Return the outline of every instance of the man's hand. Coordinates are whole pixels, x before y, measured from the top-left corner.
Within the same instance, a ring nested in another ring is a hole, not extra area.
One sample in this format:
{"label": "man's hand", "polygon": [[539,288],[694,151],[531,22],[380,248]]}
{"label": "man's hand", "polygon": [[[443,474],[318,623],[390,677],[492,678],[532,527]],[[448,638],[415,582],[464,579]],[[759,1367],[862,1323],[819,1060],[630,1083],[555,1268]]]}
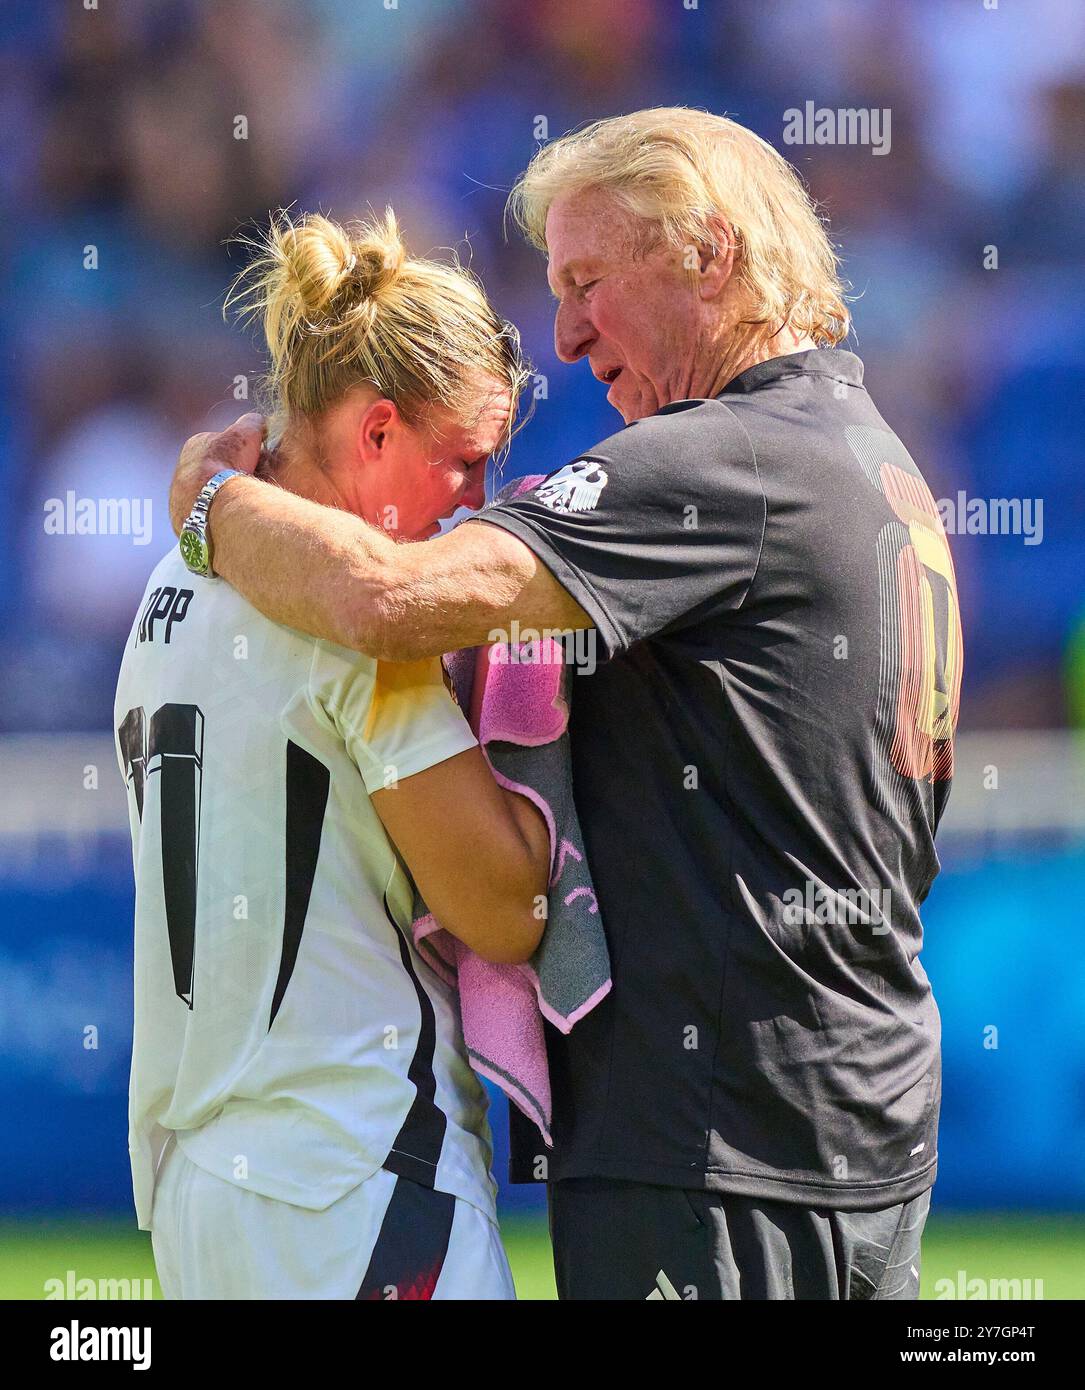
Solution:
{"label": "man's hand", "polygon": [[170,489],[170,518],[175,535],[179,533],[192,508],[201,489],[215,474],[225,468],[237,469],[249,474],[255,473],[262,459],[267,427],[264,417],[253,411],[242,416],[232,425],[220,433],[202,433],[188,439],[183,447]]}

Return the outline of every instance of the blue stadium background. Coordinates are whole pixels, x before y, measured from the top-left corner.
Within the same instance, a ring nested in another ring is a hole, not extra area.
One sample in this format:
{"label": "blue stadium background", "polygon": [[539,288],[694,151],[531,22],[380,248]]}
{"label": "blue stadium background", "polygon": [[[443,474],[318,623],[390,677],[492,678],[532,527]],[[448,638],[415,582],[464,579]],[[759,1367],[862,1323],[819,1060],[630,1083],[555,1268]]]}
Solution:
{"label": "blue stadium background", "polygon": [[[794,158],[830,217],[855,294],[856,342],[873,396],[926,472],[935,495],[1043,499],[1043,543],[1026,547],[1021,536],[952,537],[967,633],[960,770],[942,845],[944,869],[927,905],[925,962],[942,1010],[946,1044],[940,1206],[1085,1209],[1085,913],[1085,775],[1078,729],[1085,715],[1085,369],[1082,228],[1085,209],[1085,12],[1071,0],[985,6],[978,0],[784,0],[768,5],[670,0],[404,0],[393,6],[347,0],[102,1],[100,8],[9,0],[0,19],[0,324],[0,478],[6,532],[0,555],[0,1107],[5,1117],[0,1206],[5,1212],[129,1210],[124,1114],[130,1021],[130,864],[107,742],[119,650],[146,573],[170,542],[164,492],[180,440],[241,413],[236,384],[260,370],[256,345],[221,322],[222,294],[236,265],[223,239],[282,203],[349,216],[392,202],[415,250],[456,246],[483,276],[502,310],[518,323],[546,390],[506,472],[549,471],[616,426],[588,369],[555,362],[541,259],[502,232],[503,195],[543,134],[554,136],[588,118],[676,101],[734,114]],[[782,146],[783,112],[805,104],[891,108],[892,150]],[[153,538],[45,536],[42,507],[71,488],[80,495],[152,497]],[[538,1202],[532,1189],[505,1191],[505,1206]],[[100,769],[99,790],[84,788],[88,765]],[[84,269],[85,247],[97,247],[98,269]]]}

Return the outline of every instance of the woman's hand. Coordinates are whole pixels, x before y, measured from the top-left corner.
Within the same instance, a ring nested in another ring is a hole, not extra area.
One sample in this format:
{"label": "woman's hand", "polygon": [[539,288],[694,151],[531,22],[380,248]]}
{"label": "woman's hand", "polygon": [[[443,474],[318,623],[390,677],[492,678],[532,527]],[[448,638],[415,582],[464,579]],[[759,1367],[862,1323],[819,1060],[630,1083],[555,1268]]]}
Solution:
{"label": "woman's hand", "polygon": [[183,447],[170,489],[170,519],[175,534],[179,534],[202,487],[218,472],[225,468],[234,468],[249,474],[255,474],[264,456],[263,446],[267,431],[266,420],[258,413],[252,412],[244,415],[221,433],[202,433],[189,438]]}

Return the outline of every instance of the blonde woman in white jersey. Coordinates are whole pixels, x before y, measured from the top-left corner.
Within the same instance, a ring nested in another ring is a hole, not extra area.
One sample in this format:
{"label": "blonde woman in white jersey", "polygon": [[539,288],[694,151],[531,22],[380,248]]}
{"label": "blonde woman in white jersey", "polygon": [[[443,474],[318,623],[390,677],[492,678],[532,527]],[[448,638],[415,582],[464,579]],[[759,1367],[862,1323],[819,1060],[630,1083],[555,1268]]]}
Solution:
{"label": "blonde woman in white jersey", "polygon": [[[547,831],[533,805],[497,786],[436,661],[387,665],[271,623],[213,574],[192,573],[176,550],[153,573],[126,647],[116,701],[117,752],[128,789],[136,882],[135,1021],[129,1139],[139,1225],[151,1231],[161,1288],[171,1298],[512,1298],[514,1290],[496,1226],[485,1096],[466,1059],[455,997],[418,957],[409,938],[414,882],[443,925],[488,959],[526,960],[542,933],[534,905],[547,888]],[[525,375],[514,335],[463,270],[407,257],[390,211],[383,220],[343,228],[321,217],[276,220],[234,295],[263,319],[282,431],[273,474],[289,491],[379,523],[403,541],[425,540],[456,507],[482,505],[486,461],[509,437]]]}

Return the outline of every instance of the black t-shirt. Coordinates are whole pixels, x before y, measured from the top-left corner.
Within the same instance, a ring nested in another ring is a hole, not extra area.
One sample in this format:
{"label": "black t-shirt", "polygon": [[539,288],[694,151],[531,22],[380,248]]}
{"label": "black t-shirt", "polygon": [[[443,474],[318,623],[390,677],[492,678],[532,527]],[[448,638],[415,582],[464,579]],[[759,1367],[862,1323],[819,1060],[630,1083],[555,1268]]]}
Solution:
{"label": "black t-shirt", "polygon": [[[960,629],[950,552],[928,487],[862,387],[862,363],[847,351],[814,349],[751,367],[714,399],[679,402],[627,427],[516,500],[486,509],[479,517],[522,538],[594,620],[599,666],[570,676],[570,737],[576,802],[613,962],[613,992],[566,1037],[548,1030],[554,1103],[552,1178],[594,1175],[736,1192],[840,1208],[875,1208],[911,1198],[934,1182],[940,1082],[938,1013],[920,961],[920,906],[939,867],[932,838],[948,794],[961,665]],[[514,1175],[530,1179],[542,1141],[518,1125]]]}

